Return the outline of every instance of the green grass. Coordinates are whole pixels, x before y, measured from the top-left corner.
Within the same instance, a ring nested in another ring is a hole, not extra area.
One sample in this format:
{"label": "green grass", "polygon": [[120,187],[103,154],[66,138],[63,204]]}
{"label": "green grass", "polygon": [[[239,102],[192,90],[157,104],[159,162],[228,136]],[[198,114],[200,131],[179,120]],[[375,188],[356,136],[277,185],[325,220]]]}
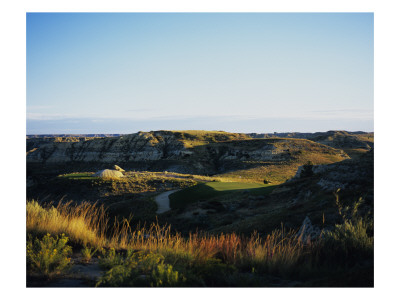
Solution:
{"label": "green grass", "polygon": [[256,183],[238,182],[209,182],[196,185],[177,192],[170,195],[170,206],[173,208],[181,208],[188,204],[196,202],[200,200],[209,199],[235,192],[244,190],[248,190],[250,194],[263,195],[270,193],[275,187],[275,186]]}
{"label": "green grass", "polygon": [[227,191],[236,190],[249,189],[260,188],[265,187],[265,184],[253,183],[233,182],[211,182],[206,184],[208,186],[213,188],[214,190],[219,191]]}
{"label": "green grass", "polygon": [[93,176],[94,173],[92,172],[81,172],[79,173],[73,173],[60,175],[57,177],[62,178],[69,179],[80,180],[84,179],[86,180],[88,179],[95,180],[99,178]]}

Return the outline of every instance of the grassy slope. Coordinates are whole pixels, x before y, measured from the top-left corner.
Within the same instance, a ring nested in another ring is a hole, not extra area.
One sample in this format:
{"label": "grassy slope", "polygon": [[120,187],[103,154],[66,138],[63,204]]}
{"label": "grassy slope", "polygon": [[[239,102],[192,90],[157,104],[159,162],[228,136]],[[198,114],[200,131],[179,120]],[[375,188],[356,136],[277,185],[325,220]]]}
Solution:
{"label": "grassy slope", "polygon": [[364,149],[344,149],[344,150],[346,153],[348,155],[353,159],[359,158],[363,155],[369,151],[370,150]]}
{"label": "grassy slope", "polygon": [[374,142],[374,133],[366,133],[364,134],[358,134],[357,136],[360,140],[368,142]]}
{"label": "grassy slope", "polygon": [[[298,179],[294,181],[284,184],[275,189],[266,199],[258,201],[255,205],[256,207],[249,216],[230,225],[215,228],[215,232],[235,232],[250,233],[254,230],[261,232],[268,232],[272,229],[277,227],[281,222],[286,225],[293,228],[299,227],[307,214],[313,223],[322,228],[328,224],[333,224],[340,219],[338,213],[334,197],[331,189],[323,190],[318,184],[321,177],[317,175],[309,178]],[[351,179],[347,179],[347,188],[341,190],[339,194],[340,200],[344,206],[352,206],[361,196],[364,200],[363,205],[363,213],[368,214],[368,211],[373,211],[373,175],[373,155],[369,153],[358,159],[346,160],[335,165],[338,169],[331,170],[333,174],[343,172],[344,169],[340,169],[339,166],[344,165],[355,174]],[[292,201],[296,199],[296,204]]]}
{"label": "grassy slope", "polygon": [[285,161],[244,161],[243,164],[244,167],[240,169],[219,174],[220,177],[237,181],[257,182],[262,183],[266,179],[275,184],[280,184],[291,178],[296,174],[298,167],[305,164],[309,161],[316,165],[319,164],[329,164],[341,161],[346,158],[339,155],[336,149],[307,140],[303,139],[290,139],[269,138],[265,139],[254,139],[253,143],[258,141],[260,147],[266,143],[271,143],[279,150],[292,149],[290,157]]}
{"label": "grassy slope", "polygon": [[60,175],[27,191],[28,199],[36,199],[47,202],[70,201],[77,203],[87,201],[92,203],[97,202],[104,204],[111,216],[128,217],[133,213],[133,221],[155,221],[157,206],[154,200],[154,196],[161,192],[172,189],[179,189],[195,185],[199,181],[212,180],[203,176],[187,176],[174,173],[132,172],[126,173],[126,177],[115,179],[105,179],[92,176],[94,172],[86,172],[82,173],[73,173]]}
{"label": "grassy slope", "polygon": [[210,182],[196,185],[177,192],[170,195],[170,204],[171,208],[180,208],[184,207],[189,204],[201,200],[208,200],[217,197],[223,196],[242,190],[247,190],[251,193],[259,195],[262,194],[268,194],[273,190],[274,186],[267,186],[263,184],[256,183],[236,182]]}
{"label": "grassy slope", "polygon": [[232,133],[221,131],[214,131],[192,130],[188,130],[184,131],[169,131],[174,133],[175,136],[178,140],[183,142],[186,148],[191,148],[199,146],[206,145],[211,143],[228,141],[248,139],[250,138],[247,135],[238,133]]}
{"label": "grassy slope", "polygon": [[[173,133],[176,139],[183,143],[186,148],[190,148],[195,154],[192,159],[187,160],[188,165],[195,164],[201,161],[206,162],[215,161],[219,164],[226,165],[231,163],[228,161],[218,161],[218,156],[225,151],[233,150],[237,150],[246,152],[259,150],[268,145],[272,145],[278,151],[285,151],[289,150],[291,156],[286,158],[286,161],[236,161],[232,171],[229,170],[220,174],[214,176],[219,176],[219,181],[231,181],[254,182],[262,183],[266,179],[276,184],[282,183],[294,176],[298,167],[310,161],[314,164],[328,164],[337,162],[347,158],[339,155],[338,150],[332,148],[306,139],[282,138],[269,138],[253,139],[244,134],[232,133],[220,131],[203,131],[189,130],[187,131],[164,131]],[[211,158],[209,153],[210,149],[215,149],[215,154]]]}
{"label": "grassy slope", "polygon": [[[175,196],[181,209],[186,204],[192,203],[175,214],[171,211],[170,218],[164,220],[173,225],[177,230],[182,231],[188,229],[193,231],[198,228],[216,233],[225,232],[232,232],[250,234],[255,230],[259,232],[270,232],[282,224],[291,228],[299,228],[307,214],[313,223],[321,228],[325,226],[335,224],[339,217],[334,197],[331,189],[323,190],[318,184],[321,178],[318,174],[310,178],[299,179],[277,186],[271,186],[259,189],[250,189],[250,193],[238,190],[227,193],[223,191],[219,192],[205,185],[186,189],[171,196],[171,200]],[[371,175],[372,162],[373,156],[369,155],[360,160],[346,160],[332,166],[332,174],[343,174],[348,182],[347,188],[340,191],[340,198],[346,206],[351,206],[361,197],[365,198],[364,211],[372,211],[373,203],[373,179]],[[346,170],[352,170],[351,175],[346,174]],[[254,193],[259,190],[264,190],[261,194]],[[211,201],[198,201],[208,199],[212,197]],[[269,187],[273,193],[267,193]]]}

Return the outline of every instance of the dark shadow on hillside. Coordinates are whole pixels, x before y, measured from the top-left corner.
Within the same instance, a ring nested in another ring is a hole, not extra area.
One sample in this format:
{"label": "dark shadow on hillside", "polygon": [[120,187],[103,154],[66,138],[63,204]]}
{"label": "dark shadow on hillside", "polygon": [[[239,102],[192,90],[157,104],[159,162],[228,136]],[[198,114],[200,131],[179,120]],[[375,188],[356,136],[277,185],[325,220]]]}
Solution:
{"label": "dark shadow on hillside", "polygon": [[274,189],[278,186],[276,185],[272,185],[264,187],[258,188],[245,188],[226,190],[217,190],[212,187],[208,186],[205,182],[192,187],[190,187],[172,194],[169,196],[170,200],[170,204],[171,208],[175,209],[179,208],[183,208],[188,205],[200,201],[205,200],[209,200],[229,194],[239,192],[246,192],[250,194],[259,195],[266,195],[270,193]]}

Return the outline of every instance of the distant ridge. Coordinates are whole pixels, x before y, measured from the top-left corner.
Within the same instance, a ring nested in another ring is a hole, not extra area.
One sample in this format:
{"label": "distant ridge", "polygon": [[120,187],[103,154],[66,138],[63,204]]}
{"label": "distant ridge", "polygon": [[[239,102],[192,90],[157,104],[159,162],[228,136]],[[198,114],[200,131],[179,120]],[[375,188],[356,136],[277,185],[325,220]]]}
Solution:
{"label": "distant ridge", "polygon": [[125,134],[34,134],[30,135],[26,135],[26,138],[46,138],[65,137],[116,137],[124,135]]}
{"label": "distant ridge", "polygon": [[304,133],[299,132],[269,133],[252,133],[246,134],[253,138],[297,138],[306,139],[326,145],[339,149],[364,149],[368,150],[372,148],[374,144],[374,133],[369,132],[357,131],[353,132],[340,130],[331,130],[326,132]]}

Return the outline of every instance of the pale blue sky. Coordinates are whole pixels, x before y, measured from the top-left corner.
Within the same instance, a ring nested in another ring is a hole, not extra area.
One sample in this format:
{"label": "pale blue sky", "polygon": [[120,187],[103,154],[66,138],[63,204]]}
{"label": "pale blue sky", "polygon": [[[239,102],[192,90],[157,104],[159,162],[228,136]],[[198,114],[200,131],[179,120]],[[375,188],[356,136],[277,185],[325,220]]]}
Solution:
{"label": "pale blue sky", "polygon": [[62,133],[121,133],[165,129],[189,129],[222,130],[235,132],[322,131],[333,129],[373,131],[373,13],[353,14],[304,14],[251,13],[207,14],[200,13],[160,14],[147,13],[127,14],[70,14],[62,13],[46,14],[32,13],[27,15],[27,134]]}

